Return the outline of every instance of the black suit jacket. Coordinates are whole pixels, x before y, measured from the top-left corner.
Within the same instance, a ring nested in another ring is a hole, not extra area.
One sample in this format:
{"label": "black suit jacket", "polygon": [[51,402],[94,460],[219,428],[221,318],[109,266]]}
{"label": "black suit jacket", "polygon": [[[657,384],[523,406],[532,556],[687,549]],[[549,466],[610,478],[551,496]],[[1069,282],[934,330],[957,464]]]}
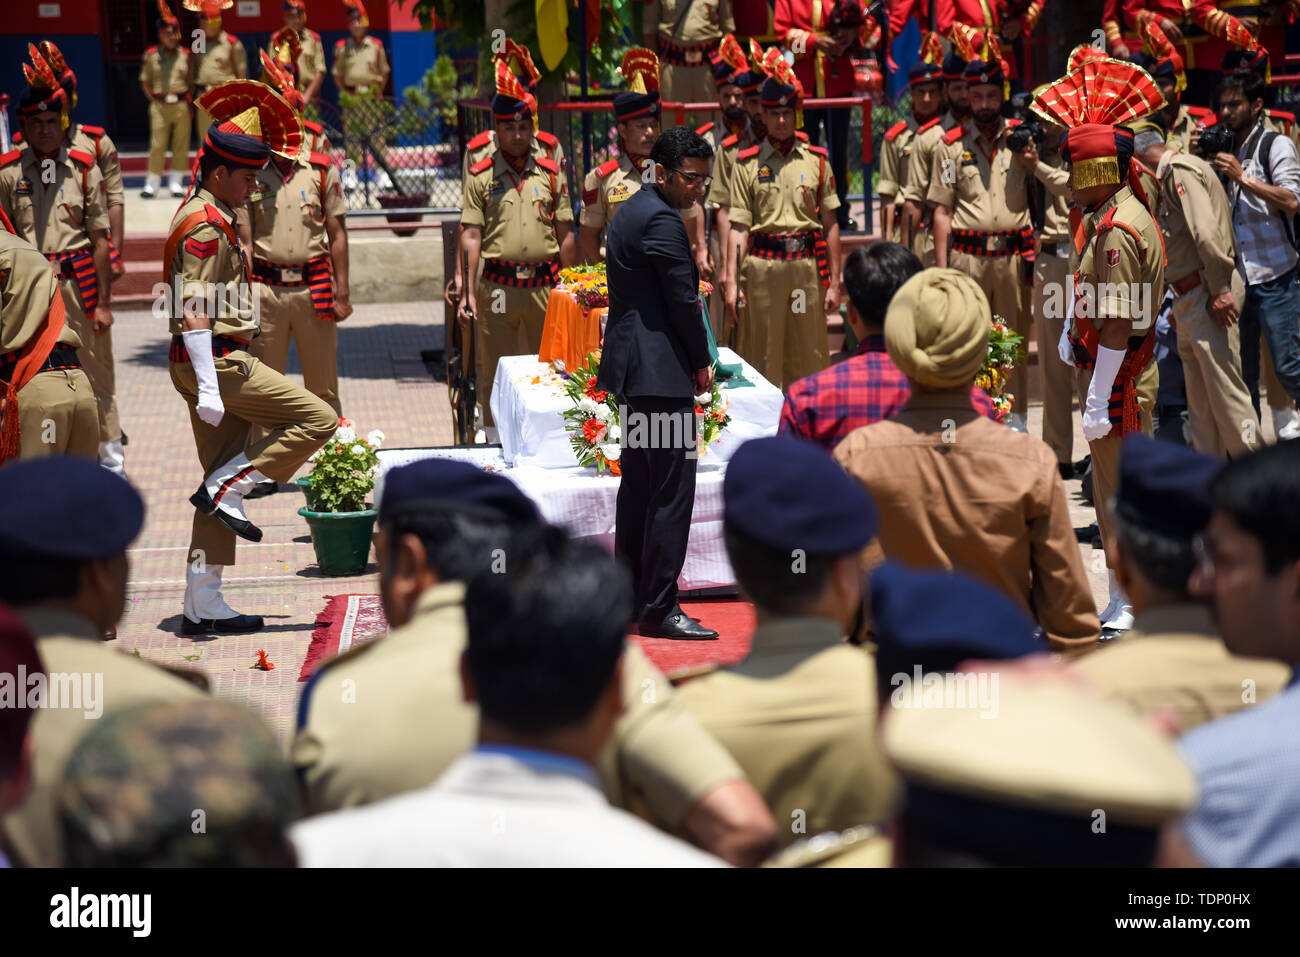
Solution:
{"label": "black suit jacket", "polygon": [[680,213],[669,206],[653,186],[645,186],[623,203],[607,234],[607,277],[610,301],[597,386],[618,396],[685,398],[693,395],[692,371],[709,366],[710,360],[698,296],[698,273]]}

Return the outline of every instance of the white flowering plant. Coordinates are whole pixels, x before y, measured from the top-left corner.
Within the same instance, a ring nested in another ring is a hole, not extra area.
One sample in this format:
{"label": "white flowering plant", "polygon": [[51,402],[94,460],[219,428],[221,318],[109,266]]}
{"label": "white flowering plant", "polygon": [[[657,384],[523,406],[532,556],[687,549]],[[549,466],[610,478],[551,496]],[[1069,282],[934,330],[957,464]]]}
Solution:
{"label": "white flowering plant", "polygon": [[307,460],[313,464],[308,492],[309,506],[315,512],[346,512],[361,511],[366,508],[366,498],[373,489],[379,466],[377,453],[384,440],[384,434],[376,428],[363,438],[357,435],[354,423],[342,417],[332,438]]}

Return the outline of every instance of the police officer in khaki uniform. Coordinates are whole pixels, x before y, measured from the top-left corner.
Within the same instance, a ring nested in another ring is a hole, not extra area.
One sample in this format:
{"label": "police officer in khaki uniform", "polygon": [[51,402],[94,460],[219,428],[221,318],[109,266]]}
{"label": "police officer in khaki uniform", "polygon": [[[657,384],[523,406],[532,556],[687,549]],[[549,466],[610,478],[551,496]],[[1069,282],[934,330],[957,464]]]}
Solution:
{"label": "police officer in khaki uniform", "polygon": [[99,432],[95,399],[76,352],[81,344],[76,332],[67,324],[65,302],[47,262],[29,242],[0,227],[0,393],[4,394],[3,424],[0,428],[0,465],[14,453],[19,460],[67,453],[97,461]]}
{"label": "police officer in khaki uniform", "polygon": [[[933,154],[927,202],[934,206],[934,234],[937,267],[951,267],[971,275],[986,295],[994,313],[1028,341],[1031,323],[1028,284],[1032,282],[1033,234],[1029,206],[1030,175],[1023,155],[1018,159],[1005,142],[1015,123],[1000,117],[1005,77],[1003,64],[974,60],[964,70],[974,115],[970,126],[955,128],[943,135]],[[1014,399],[1009,424],[1021,433],[1027,430],[1028,390],[1028,363],[1020,362],[1012,369],[1009,385]]]}
{"label": "police officer in khaki uniform", "polygon": [[968,62],[954,51],[944,58],[942,66],[942,94],[946,107],[940,115],[917,127],[901,192],[903,207],[900,225],[900,241],[914,252],[926,267],[934,266],[936,261],[932,228],[933,208],[927,201],[933,155],[944,134],[967,121],[970,116],[970,99],[964,72]]}
{"label": "police officer in khaki uniform", "polygon": [[[272,40],[273,53],[259,51],[263,69],[261,81],[279,92],[301,116],[309,107],[304,95],[298,90],[294,65],[299,42],[296,34],[287,29],[281,29]],[[304,118],[302,122],[304,137],[303,151],[310,153],[314,152],[329,157],[333,146],[320,123]]]}
{"label": "police officer in khaki uniform", "polygon": [[[164,252],[165,278],[169,287],[170,374],[176,390],[186,401],[204,480],[189,500],[195,507],[187,564],[182,635],[259,631],[263,618],[235,613],[220,596],[222,570],[235,561],[236,536],[259,542],[262,532],[244,515],[242,500],[260,481],[286,481],[334,432],[339,420],[332,407],[254,357],[249,349],[258,332],[259,310],[244,251],[234,228],[235,208],[244,204],[257,185],[257,176],[274,149],[280,157],[295,157],[302,140],[298,116],[289,104],[262,83],[235,80],[205,93],[201,104],[215,119],[201,148],[198,186],[175,215]],[[254,424],[269,429],[266,437],[250,445],[249,430]]]}
{"label": "police officer in khaki uniform", "polygon": [[888,128],[883,137],[877,189],[881,202],[881,235],[894,242],[900,241],[903,211],[902,192],[908,177],[908,171],[918,129],[938,117],[942,69],[941,65],[920,60],[911,67],[908,78],[911,95],[911,115]]}
{"label": "police officer in khaki uniform", "polygon": [[1191,598],[1187,585],[1198,560],[1192,540],[1206,528],[1211,514],[1208,487],[1223,461],[1172,443],[1136,435],[1124,441],[1115,510],[1116,572],[1125,591],[1132,599],[1135,615],[1134,628],[1095,654],[1082,658],[1073,666],[1109,697],[1124,702],[1146,718],[1174,718],[1177,735],[1270,697],[1285,685],[1291,672],[1280,662],[1231,655],[1219,635],[1208,606]]}
{"label": "police officer in khaki uniform", "polygon": [[[467,628],[462,600],[469,580],[489,571],[493,549],[503,548],[525,563],[539,529],[536,508],[511,482],[462,463],[430,459],[387,472],[380,500],[376,548],[385,613],[393,629],[387,636],[323,665],[304,689],[299,711],[301,722],[291,749],[309,814],[366,804],[429,784],[474,743],[478,710],[464,701],[457,676]],[[599,766],[602,786],[613,804],[635,811],[663,828],[683,834],[732,863],[758,863],[775,837],[771,817],[738,766],[683,708],[672,687],[632,641],[624,659],[624,711]],[[449,514],[459,518],[449,537],[440,531]]]}
{"label": "police officer in khaki uniform", "polygon": [[710,57],[718,48],[723,35],[734,31],[735,26],[731,0],[648,0],[643,15],[644,45],[657,53],[663,65],[661,93],[668,102],[708,102],[715,97]]}
{"label": "police officer in khaki uniform", "polygon": [[1172,309],[1187,395],[1190,439],[1194,448],[1211,456],[1239,456],[1254,450],[1259,443],[1253,406],[1241,372],[1239,334],[1236,322],[1244,301],[1244,287],[1235,263],[1235,241],[1227,195],[1213,168],[1200,157],[1173,151],[1154,138],[1164,132],[1156,123],[1135,126],[1135,151],[1158,170],[1162,196],[1158,219],[1165,240],[1167,284],[1175,296]]}
{"label": "police officer in khaki uniform", "polygon": [[[875,661],[869,650],[843,641],[861,625],[864,599],[857,555],[874,538],[879,518],[869,494],[816,445],[780,436],[746,441],[729,462],[724,485],[724,523],[727,551],[742,591],[755,602],[758,620],[749,655],[737,665],[685,681],[677,690],[683,705],[729,751],[768,803],[780,829],[782,847],[804,835],[882,821],[892,814],[898,783],[874,744],[877,705]],[[791,554],[802,557],[804,563],[792,565]],[[796,502],[791,499],[791,488],[801,489]]]}
{"label": "police officer in khaki uniform", "polygon": [[504,64],[497,61],[497,90],[492,104],[499,150],[472,166],[465,189],[460,247],[467,259],[468,276],[477,276],[481,259],[484,268],[480,282],[461,300],[458,319],[465,326],[474,324],[477,390],[485,430],[494,426],[489,404],[498,360],[507,355],[538,354],[549,297],[561,264],[571,264],[576,258],[572,235],[572,213],[565,179],[557,165],[530,152],[536,119],[536,102]]}
{"label": "police officer in khaki uniform", "polygon": [[763,116],[767,137],[763,143],[739,152],[731,177],[731,243],[740,273],[728,275],[725,293],[729,324],[737,323],[740,355],[780,388],[829,365],[829,351],[826,316],[837,312],[843,297],[840,263],[839,227],[835,212],[839,205],[827,152],[795,136],[802,91],[788,64],[779,55],[764,62],[770,73],[762,88]]}
{"label": "police officer in khaki uniform", "polygon": [[[31,723],[32,773],[26,799],[0,822],[11,856],[26,866],[59,867],[63,861],[55,796],[67,757],[97,718],[145,702],[203,699],[206,680],[192,673],[187,678],[115,649],[103,641],[104,632],[114,629],[124,610],[128,575],[127,549],[143,524],[144,504],[138,493],[123,479],[75,455],[15,463],[0,469],[0,498],[25,505],[10,511],[0,525],[0,601],[15,608],[33,632],[47,674],[71,678],[79,707],[39,707]],[[52,694],[54,682],[47,683],[47,695]],[[72,593],[67,590],[70,565]],[[88,683],[76,689],[78,678]]]}
{"label": "police officer in khaki uniform", "polygon": [[79,341],[78,358],[95,395],[98,421],[98,461],[119,474],[124,470],[122,435],[115,399],[115,376],[112,343],[111,281],[108,225],[103,178],[91,155],[66,146],[62,92],[33,87],[24,97],[18,110],[23,121],[25,146],[0,158],[0,206],[17,233],[42,252],[58,272],[66,313],[66,324]]}
{"label": "police officer in khaki uniform", "polygon": [[[1117,487],[1119,450],[1123,436],[1139,431],[1151,434],[1151,412],[1159,382],[1153,358],[1155,319],[1164,290],[1164,249],[1159,227],[1129,186],[1134,134],[1120,125],[1161,109],[1164,99],[1147,73],[1131,63],[1109,60],[1082,69],[1081,87],[1076,89],[1074,75],[1060,79],[1036,96],[1032,108],[1049,121],[1068,129],[1062,156],[1071,166],[1071,187],[1080,215],[1077,229],[1071,320],[1058,346],[1058,355],[1079,369],[1076,384],[1083,415],[1083,431],[1090,448],[1094,498],[1102,540],[1109,554],[1114,536],[1107,509]],[[1132,611],[1112,570],[1109,602],[1100,614],[1105,639],[1132,627]],[[1127,88],[1131,93],[1120,102],[1107,90]]]}
{"label": "police officer in khaki uniform", "polygon": [[[231,79],[242,79],[248,76],[247,55],[243,44],[238,37],[225,31],[220,10],[233,5],[233,0],[185,0],[186,9],[201,11],[204,16],[204,45],[197,50],[195,56],[195,74],[193,95],[197,97],[207,90]],[[197,114],[197,137],[202,142],[212,121],[210,117],[200,110]]]}
{"label": "police officer in khaki uniform", "polygon": [[150,103],[150,140],[149,169],[141,197],[153,198],[160,186],[164,163],[169,147],[171,152],[170,193],[176,197],[185,196],[182,180],[187,167],[190,140],[193,63],[187,48],[180,44],[179,22],[167,6],[166,0],[158,0],[161,15],[158,24],[160,46],[149,47],[144,54],[139,79],[144,94]]}
{"label": "police officer in khaki uniform", "polygon": [[378,39],[367,35],[369,20],[365,9],[359,0],[343,0],[348,8],[348,26],[352,37],[338,40],[335,46],[332,73],[340,90],[359,97],[381,97],[391,70],[382,44]]}
{"label": "police officer in khaki uniform", "polygon": [[283,0],[284,26],[295,32],[300,42],[300,51],[296,63],[297,69],[296,76],[298,88],[309,107],[318,99],[326,68],[322,39],[319,33],[306,27],[307,10],[305,0]]}

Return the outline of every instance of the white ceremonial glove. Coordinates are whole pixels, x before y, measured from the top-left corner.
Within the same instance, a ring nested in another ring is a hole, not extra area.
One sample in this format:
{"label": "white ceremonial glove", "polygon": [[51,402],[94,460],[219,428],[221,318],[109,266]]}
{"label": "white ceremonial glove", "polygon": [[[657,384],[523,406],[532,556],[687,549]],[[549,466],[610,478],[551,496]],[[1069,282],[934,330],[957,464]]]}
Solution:
{"label": "white ceremonial glove", "polygon": [[1124,351],[1099,346],[1086,400],[1082,423],[1084,436],[1087,441],[1099,440],[1110,434],[1109,401],[1114,382],[1125,355]]}
{"label": "white ceremonial glove", "polygon": [[208,425],[215,427],[220,423],[224,415],[224,405],[220,396],[212,349],[212,333],[210,329],[185,331],[182,335],[185,347],[195,373],[198,389],[196,411],[200,419]]}
{"label": "white ceremonial glove", "polygon": [[1067,322],[1063,329],[1061,336],[1058,342],[1058,354],[1062,362],[1070,366],[1074,365],[1072,345],[1069,340],[1069,323]]}

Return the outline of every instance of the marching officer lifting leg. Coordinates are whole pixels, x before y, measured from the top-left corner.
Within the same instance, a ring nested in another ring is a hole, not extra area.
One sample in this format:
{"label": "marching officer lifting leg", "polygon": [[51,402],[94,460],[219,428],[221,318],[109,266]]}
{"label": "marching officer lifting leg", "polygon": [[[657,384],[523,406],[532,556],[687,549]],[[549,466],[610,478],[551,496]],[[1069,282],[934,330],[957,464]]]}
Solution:
{"label": "marching officer lifting leg", "polygon": [[[190,635],[257,631],[263,619],[234,612],[220,594],[223,569],[235,561],[236,536],[257,542],[263,534],[245,515],[241,501],[260,481],[286,481],[334,433],[339,419],[328,403],[301,388],[253,356],[249,348],[259,332],[259,309],[244,253],[234,226],[234,209],[244,204],[258,184],[257,174],[272,155],[295,160],[302,142],[301,124],[293,107],[268,87],[252,81],[232,81],[205,93],[200,103],[215,119],[201,148],[198,187],[176,213],[163,255],[170,296],[170,371],[173,383],[186,402],[205,479],[189,500],[196,507],[188,555],[182,634]],[[268,430],[261,442],[248,443],[249,428],[255,424]]]}
{"label": "marching officer lifting leg", "polygon": [[181,179],[187,169],[190,138],[193,65],[188,48],[180,43],[180,23],[164,0],[158,0],[161,17],[157,22],[159,46],[149,47],[144,54],[139,79],[144,94],[150,103],[150,145],[148,175],[141,197],[153,198],[159,189],[169,144],[171,151],[170,192],[179,198],[185,194]]}

